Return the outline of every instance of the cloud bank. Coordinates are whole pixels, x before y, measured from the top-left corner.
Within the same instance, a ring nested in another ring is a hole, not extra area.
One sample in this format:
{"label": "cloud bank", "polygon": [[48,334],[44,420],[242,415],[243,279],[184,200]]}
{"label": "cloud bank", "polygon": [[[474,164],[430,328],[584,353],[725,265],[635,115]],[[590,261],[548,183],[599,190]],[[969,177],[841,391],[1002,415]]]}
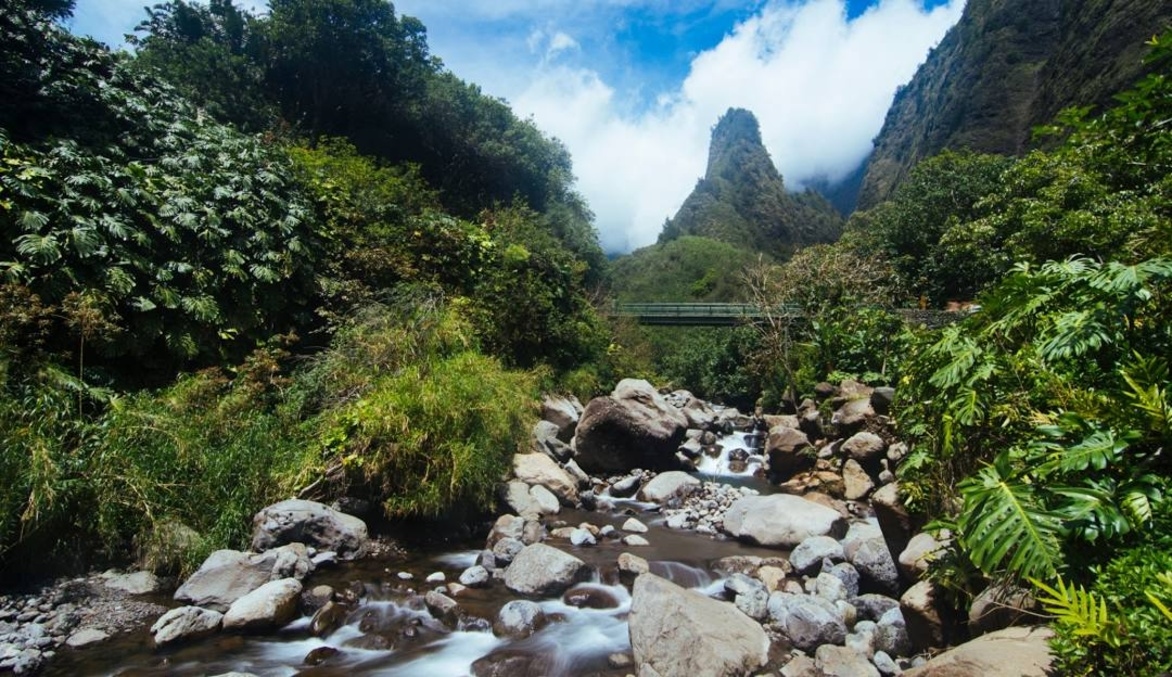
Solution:
{"label": "cloud bank", "polygon": [[602,244],[609,251],[622,252],[655,242],[665,219],[673,215],[705,170],[710,129],[729,106],[753,110],[760,122],[764,143],[790,187],[821,177],[836,181],[853,171],[869,152],[897,87],[909,80],[930,49],[959,18],[964,0],[956,0],[929,11],[914,0],[883,0],[849,23],[843,0],[809,0],[803,3],[771,2],[739,25],[716,46],[693,58],[689,74],[676,91],[660,96],[656,105],[635,115],[624,114],[623,93],[610,86],[596,70],[556,59],[567,39],[576,42],[572,25],[543,30],[552,37],[532,45],[537,64],[517,90],[506,95],[521,116],[531,116],[542,129],[564,141],[573,155],[579,188],[595,212]]}

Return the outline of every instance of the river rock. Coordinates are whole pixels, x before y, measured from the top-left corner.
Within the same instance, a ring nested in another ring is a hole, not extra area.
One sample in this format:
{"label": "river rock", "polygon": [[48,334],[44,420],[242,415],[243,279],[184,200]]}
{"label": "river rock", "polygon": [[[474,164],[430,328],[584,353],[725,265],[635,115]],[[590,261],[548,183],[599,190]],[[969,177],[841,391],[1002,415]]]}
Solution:
{"label": "river rock", "polygon": [[531,495],[529,485],[519,480],[513,480],[506,483],[503,487],[501,495],[502,500],[511,510],[524,519],[539,519],[541,515],[541,509]]}
{"label": "river rock", "polygon": [[301,582],[293,578],[287,578],[269,582],[235,601],[223,616],[223,628],[246,631],[275,629],[284,625],[296,618],[298,601],[303,588]]}
{"label": "river rock", "polygon": [[768,658],[769,641],[761,625],[738,611],[731,605],[683,588],[653,574],[640,575],[634,584],[629,619],[629,633],[635,662],[641,672],[647,668],[662,676],[679,675],[732,676],[752,673],[765,664]]}
{"label": "river rock", "polygon": [[640,486],[642,481],[642,474],[634,474],[620,479],[612,484],[609,491],[611,496],[623,498],[633,496]]}
{"label": "river rock", "polygon": [[460,610],[457,602],[446,595],[436,591],[428,591],[424,597],[424,603],[430,614],[446,626],[453,628],[459,623]]}
{"label": "river rock", "polygon": [[223,613],[194,606],[185,606],[170,610],[161,616],[150,628],[156,646],[163,646],[182,641],[196,640],[216,633],[222,625]]}
{"label": "river rock", "polygon": [[553,395],[545,395],[542,400],[542,419],[555,425],[557,430],[556,437],[567,444],[573,438],[575,429],[578,424],[583,411],[580,401],[574,396]]}
{"label": "river rock", "polygon": [[1050,674],[1052,656],[1048,642],[1053,636],[1053,631],[1044,627],[1013,627],[987,634],[941,654],[922,666],[904,672],[905,677],[983,677],[989,675],[1013,675],[1023,677],[1043,677]]}
{"label": "river rock", "polygon": [[149,571],[139,571],[131,573],[116,575],[105,580],[106,587],[124,592],[129,594],[138,595],[154,594],[160,591],[162,587],[162,583],[155,574]]}
{"label": "river rock", "polygon": [[464,570],[459,577],[460,584],[470,588],[477,588],[487,586],[491,580],[491,576],[486,568],[480,565],[475,565]]}
{"label": "river rock", "polygon": [[638,520],[633,517],[631,517],[622,524],[621,530],[631,533],[647,533],[648,527]]}
{"label": "river rock", "polygon": [[764,583],[741,573],[733,573],[725,582],[725,589],[734,596],[734,606],[753,619],[760,621],[768,616],[768,605],[769,592]]}
{"label": "river rock", "polygon": [[892,483],[881,487],[872,494],[870,502],[876,519],[893,560],[897,560],[905,549],[917,527],[913,523],[913,519],[899,496],[898,484]]}
{"label": "river rock", "polygon": [[65,644],[71,648],[75,649],[79,649],[108,640],[110,635],[103,631],[96,628],[84,628],[73,633],[65,640]]}
{"label": "river rock", "polygon": [[619,555],[617,559],[617,565],[620,577],[625,586],[633,584],[634,579],[650,570],[649,564],[647,560],[631,553],[624,552]]}
{"label": "river rock", "polygon": [[514,639],[522,639],[531,635],[546,624],[546,616],[537,603],[527,600],[515,600],[507,603],[501,608],[493,625],[493,633],[499,637]]}
{"label": "river rock", "polygon": [[878,461],[883,455],[886,448],[886,444],[881,437],[870,432],[859,432],[847,439],[841,446],[841,452],[845,454],[850,458],[860,463],[867,464]]}
{"label": "river rock", "polygon": [[642,536],[637,534],[629,534],[620,539],[622,544],[632,547],[646,547],[650,545],[650,542]]}
{"label": "river rock", "polygon": [[825,644],[818,647],[815,653],[815,663],[825,677],[880,677],[879,671],[869,661],[866,656],[860,654],[853,649],[843,646]]}
{"label": "river rock", "polygon": [[598,610],[615,608],[619,607],[619,602],[611,592],[605,587],[592,584],[584,584],[573,587],[563,595],[562,600],[566,605],[577,608],[594,609]]}
{"label": "river rock", "polygon": [[688,424],[686,417],[677,409],[669,404],[647,381],[624,378],[610,396],[595,398],[587,405],[577,428],[573,445],[576,451],[575,461],[587,472],[621,472],[636,468],[659,470],[673,469],[677,467],[676,451],[683,440]]}
{"label": "river rock", "polygon": [[892,609],[898,609],[899,601],[890,597],[873,593],[866,593],[847,600],[858,610],[860,618],[877,622],[886,612]]}
{"label": "river rock", "polygon": [[765,447],[765,452],[769,461],[769,471],[773,482],[784,482],[796,474],[813,468],[815,463],[814,449],[810,444],[809,437],[803,432],[788,425],[775,425],[769,431]]}
{"label": "river rock", "polygon": [[179,587],[174,596],[176,600],[224,612],[237,599],[271,581],[288,577],[300,579],[313,570],[305,548],[302,544],[290,544],[259,554],[248,553],[231,550],[221,550],[213,552],[193,575]]}
{"label": "river rock", "polygon": [[570,444],[559,438],[559,430],[557,425],[547,421],[538,421],[533,427],[531,437],[530,452],[547,456],[557,463],[563,463],[571,459],[573,455],[573,450]]}
{"label": "river rock", "polygon": [[513,470],[517,479],[531,485],[539,485],[544,487],[554,494],[564,504],[572,506],[578,503],[578,495],[577,482],[572,477],[548,456],[544,454],[527,453],[513,455]]}
{"label": "river rock", "polygon": [[775,494],[767,496],[751,496],[739,498],[731,504],[724,516],[724,528],[730,535],[749,542],[771,547],[794,548],[806,539],[815,536],[837,536],[845,532],[846,522],[837,511],[797,496]]}
{"label": "river rock", "polygon": [[593,546],[597,544],[597,539],[589,530],[581,528],[576,528],[571,533],[569,539],[572,545],[579,547]]}
{"label": "river rock", "polygon": [[552,491],[541,485],[534,485],[529,487],[529,495],[539,515],[550,515],[559,513],[561,509],[561,504],[557,497]]}
{"label": "river rock", "polygon": [[842,644],[845,640],[847,629],[844,621],[835,605],[820,597],[779,592],[774,592],[769,596],[768,611],[771,619],[791,641],[795,647],[810,653],[823,644]]}
{"label": "river rock", "polygon": [[874,634],[874,641],[876,650],[885,652],[891,655],[907,655],[912,651],[913,646],[902,611],[898,608],[891,608],[882,614],[876,623]]}
{"label": "river rock", "polygon": [[310,624],[310,634],[316,637],[324,637],[329,635],[344,623],[349,611],[346,607],[331,600],[322,605],[313,615]]}
{"label": "river rock", "polygon": [[823,560],[829,560],[833,563],[842,562],[845,558],[842,545],[838,540],[829,536],[814,536],[803,540],[791,553],[789,560],[795,572],[805,575],[814,573],[822,567]]}
{"label": "river rock", "polygon": [[861,500],[875,488],[875,482],[863,468],[858,461],[852,458],[845,462],[842,469],[843,487],[843,497],[847,500]]}
{"label": "river rock", "polygon": [[638,495],[640,500],[662,504],[672,504],[681,501],[701,485],[700,480],[682,471],[668,471],[658,475],[639,490]]}
{"label": "river rock", "polygon": [[930,581],[921,581],[909,588],[900,599],[900,609],[907,625],[909,635],[913,641],[915,650],[924,650],[935,647],[947,646],[952,636],[950,618],[939,588]]}
{"label": "river rock", "polygon": [[831,418],[831,425],[839,436],[848,436],[860,430],[868,420],[874,418],[876,414],[870,402],[869,397],[849,400],[839,407],[833,414]]}
{"label": "river rock", "polygon": [[922,579],[928,570],[930,563],[944,552],[947,545],[938,540],[933,534],[922,532],[911,538],[906,548],[899,555],[898,563],[900,571],[909,582],[917,582]]}
{"label": "river rock", "polygon": [[973,636],[987,633],[1017,625],[1024,625],[1038,617],[1039,605],[1030,591],[1024,588],[1007,584],[995,584],[988,587],[975,597],[969,608],[968,619],[968,629]]}
{"label": "river rock", "polygon": [[531,596],[547,596],[561,593],[589,572],[586,564],[580,559],[549,546],[540,543],[527,546],[516,556],[505,572],[504,581],[507,588],[519,594]]}
{"label": "river rock", "polygon": [[253,519],[252,549],[261,552],[289,543],[302,543],[319,549],[336,552],[342,559],[351,560],[362,556],[366,552],[368,540],[367,526],[361,519],[335,510],[320,503],[298,499],[291,499],[268,506],[256,514]]}
{"label": "river rock", "polygon": [[501,567],[508,566],[519,552],[526,546],[523,541],[510,537],[506,537],[498,540],[494,545],[492,550],[495,567]]}

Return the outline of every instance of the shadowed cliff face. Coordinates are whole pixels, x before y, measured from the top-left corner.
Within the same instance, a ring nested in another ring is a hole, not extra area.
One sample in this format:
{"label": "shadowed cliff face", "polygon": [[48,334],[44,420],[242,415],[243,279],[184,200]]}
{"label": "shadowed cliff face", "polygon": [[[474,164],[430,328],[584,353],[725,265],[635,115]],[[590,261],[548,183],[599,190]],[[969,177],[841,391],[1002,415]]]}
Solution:
{"label": "shadowed cliff face", "polygon": [[793,194],[787,192],[783,181],[762,142],[757,120],[750,111],[731,108],[718,122],[713,131],[706,173],[675,216],[668,221],[659,239],[661,243],[686,235],[698,235],[723,241],[734,245],[784,258],[801,245],[836,240],[841,231],[842,219],[826,200],[812,192]]}
{"label": "shadowed cliff face", "polygon": [[1059,111],[1070,106],[1100,106],[1109,103],[1114,94],[1130,85],[1143,72],[1144,41],[1172,22],[1172,5],[1163,0],[969,0],[962,18],[929,55],[909,84],[898,91],[869,161],[857,204],[862,210],[888,199],[918,161],[949,148],[1013,155],[1021,154],[1031,146],[1034,127],[1050,122]]}

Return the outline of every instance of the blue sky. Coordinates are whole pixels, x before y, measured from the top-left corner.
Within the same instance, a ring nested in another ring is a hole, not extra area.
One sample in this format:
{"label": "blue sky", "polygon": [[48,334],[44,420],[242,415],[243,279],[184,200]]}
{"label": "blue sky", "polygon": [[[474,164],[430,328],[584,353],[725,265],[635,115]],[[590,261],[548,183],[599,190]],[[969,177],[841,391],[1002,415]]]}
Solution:
{"label": "blue sky", "polygon": [[[593,208],[603,245],[609,251],[625,251],[654,242],[665,219],[673,214],[704,171],[709,130],[723,112],[733,105],[750,109],[759,117],[765,144],[791,188],[818,177],[842,178],[867,156],[897,86],[906,83],[929,50],[959,18],[965,0],[399,0],[393,4],[400,13],[419,17],[428,28],[430,48],[455,74],[510,102],[516,111],[565,143],[574,157],[578,186]],[[72,29],[115,45],[144,15],[144,0],[78,0]],[[237,0],[241,4],[264,11],[264,0]]]}

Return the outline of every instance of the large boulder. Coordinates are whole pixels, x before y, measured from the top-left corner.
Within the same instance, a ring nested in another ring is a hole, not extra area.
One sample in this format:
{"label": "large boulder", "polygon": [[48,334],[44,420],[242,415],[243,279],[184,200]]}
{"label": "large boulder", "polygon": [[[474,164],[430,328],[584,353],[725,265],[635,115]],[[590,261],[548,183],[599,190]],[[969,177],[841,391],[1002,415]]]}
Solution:
{"label": "large boulder", "polygon": [[954,620],[943,597],[943,591],[936,585],[929,581],[920,581],[910,588],[900,597],[900,610],[906,622],[907,629],[916,650],[925,650],[930,648],[947,646],[955,633]]}
{"label": "large boulder", "polygon": [[174,600],[224,612],[238,599],[271,581],[286,578],[302,579],[314,569],[302,544],[290,544],[264,553],[258,554],[229,550],[214,551],[195,573],[176,590]]}
{"label": "large boulder", "polygon": [[299,597],[303,588],[301,582],[293,578],[286,578],[269,582],[235,601],[223,616],[223,626],[226,631],[231,629],[244,631],[267,630],[278,628],[292,621],[297,615]]}
{"label": "large boulder", "polygon": [[535,453],[515,454],[513,460],[513,470],[517,479],[530,485],[540,485],[550,490],[563,503],[571,506],[576,504],[578,500],[577,482],[572,477],[547,455]]}
{"label": "large boulder", "polygon": [[587,565],[580,559],[547,545],[538,543],[527,546],[518,553],[505,571],[504,581],[507,588],[518,594],[541,597],[559,594],[583,578],[589,571]]}
{"label": "large boulder", "polygon": [[221,627],[223,616],[220,612],[195,606],[185,606],[170,610],[161,616],[150,628],[156,646],[164,646],[178,642],[195,640],[214,634]]}
{"label": "large boulder", "polygon": [[769,472],[773,482],[784,482],[796,474],[814,468],[816,457],[814,448],[810,443],[807,434],[789,425],[779,424],[771,428],[765,443],[765,452],[769,461]]}
{"label": "large boulder", "polygon": [[910,539],[906,548],[899,555],[898,564],[901,572],[908,581],[917,582],[924,578],[932,561],[944,555],[947,548],[947,537],[943,542],[937,539],[935,535],[925,532],[921,532]]}
{"label": "large boulder", "polygon": [[289,543],[302,543],[316,548],[335,552],[343,559],[353,559],[365,555],[368,539],[367,525],[361,519],[335,510],[321,503],[297,499],[291,499],[268,506],[256,514],[253,519],[252,549],[261,552]]}
{"label": "large boulder", "polygon": [[679,410],[668,403],[646,380],[623,379],[610,396],[594,398],[587,406],[578,425],[574,441],[577,463],[588,472],[621,472],[635,468],[658,470],[674,469],[678,467],[676,452],[683,440],[688,426],[687,419]]}
{"label": "large boulder", "polygon": [[880,528],[876,525],[868,523],[855,523],[851,528],[843,542],[844,552],[848,561],[856,568],[861,576],[862,590],[892,595],[899,594],[901,587],[899,573]]}
{"label": "large boulder", "polygon": [[988,587],[974,598],[970,606],[968,616],[968,629],[973,636],[984,634],[1017,625],[1026,625],[1036,621],[1041,611],[1040,606],[1029,589],[1008,584],[995,584]]}
{"label": "large boulder", "polygon": [[769,641],[762,626],[727,603],[718,601],[694,591],[684,589],[669,581],[649,573],[638,576],[634,584],[629,619],[629,631],[633,655],[640,674],[726,676],[751,674],[765,664],[768,658]]}
{"label": "large boulder", "polygon": [[892,559],[897,561],[906,548],[917,527],[915,521],[900,497],[898,484],[892,483],[881,487],[872,494],[870,502]]}
{"label": "large boulder", "polygon": [[724,516],[724,528],[730,535],[749,542],[770,547],[793,548],[808,538],[815,536],[827,536],[840,537],[846,529],[846,522],[838,511],[797,496],[781,494],[743,497],[733,502]]}
{"label": "large boulder", "polygon": [[1050,674],[1052,655],[1048,643],[1054,632],[1046,627],[1014,627],[987,634],[941,654],[922,666],[902,673],[907,677],[983,677],[989,675],[1013,675],[1023,677],[1043,677]]}

